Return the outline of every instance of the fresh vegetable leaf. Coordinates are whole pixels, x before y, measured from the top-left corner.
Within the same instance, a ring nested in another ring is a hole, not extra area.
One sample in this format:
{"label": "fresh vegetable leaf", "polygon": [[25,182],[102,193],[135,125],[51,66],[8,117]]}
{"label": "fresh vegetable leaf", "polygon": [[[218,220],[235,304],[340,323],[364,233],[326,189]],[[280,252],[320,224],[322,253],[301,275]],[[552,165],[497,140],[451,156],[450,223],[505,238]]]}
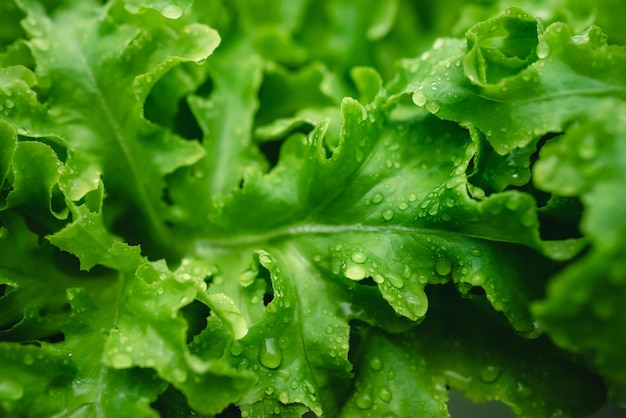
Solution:
{"label": "fresh vegetable leaf", "polygon": [[453,388],[476,402],[502,401],[518,416],[588,416],[607,399],[624,407],[623,316],[619,311],[624,269],[621,182],[623,175],[623,49],[614,17],[620,7],[607,0],[590,5],[579,0],[523,1],[510,10],[508,1],[434,3],[400,0],[194,2],[190,0],[37,1],[9,0],[0,10],[0,143],[0,416],[303,416],[447,415],[448,391]]}

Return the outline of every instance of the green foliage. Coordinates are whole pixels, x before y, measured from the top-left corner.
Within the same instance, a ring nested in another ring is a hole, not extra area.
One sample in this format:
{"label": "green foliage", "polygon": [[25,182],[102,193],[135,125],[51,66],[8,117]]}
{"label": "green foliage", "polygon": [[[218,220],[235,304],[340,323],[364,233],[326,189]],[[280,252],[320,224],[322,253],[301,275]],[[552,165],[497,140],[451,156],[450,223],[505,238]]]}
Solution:
{"label": "green foliage", "polygon": [[500,400],[519,417],[587,417],[608,400],[626,408],[626,316],[619,306],[626,296],[626,216],[622,180],[626,175],[626,55],[616,17],[623,6],[612,1],[524,1],[511,8],[507,1],[454,1],[444,7],[435,2],[399,0],[333,1],[9,0],[0,5],[0,417],[73,416],[224,416],[234,410],[243,417],[282,416],[446,416],[450,387],[477,402]]}

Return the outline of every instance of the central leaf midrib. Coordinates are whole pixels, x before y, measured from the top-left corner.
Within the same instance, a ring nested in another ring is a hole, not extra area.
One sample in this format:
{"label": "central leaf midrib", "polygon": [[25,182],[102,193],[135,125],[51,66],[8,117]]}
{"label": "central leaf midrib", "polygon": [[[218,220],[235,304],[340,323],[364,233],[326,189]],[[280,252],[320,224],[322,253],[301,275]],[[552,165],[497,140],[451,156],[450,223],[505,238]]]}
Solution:
{"label": "central leaf midrib", "polygon": [[102,143],[107,143],[112,142],[116,144],[122,155],[124,162],[130,173],[131,180],[137,193],[135,199],[140,207],[146,215],[152,228],[159,239],[164,239],[167,235],[163,227],[159,221],[155,209],[151,204],[144,183],[139,180],[138,171],[132,153],[126,143],[126,137],[118,122],[111,111],[109,104],[96,78],[88,58],[75,38],[71,37],[70,39],[65,38],[67,43],[72,45],[72,50],[74,51],[77,63],[85,77],[84,83],[90,86],[97,103],[98,114],[103,118],[114,141],[107,141],[108,136],[101,132],[95,132],[97,137],[102,139]]}
{"label": "central leaf midrib", "polygon": [[262,246],[305,236],[322,236],[335,235],[339,237],[348,233],[377,234],[382,236],[393,235],[433,236],[442,236],[459,237],[493,242],[518,243],[513,240],[498,239],[493,237],[463,232],[423,227],[395,225],[335,224],[311,224],[301,223],[254,234],[244,234],[221,238],[208,238],[196,240],[196,249],[200,252],[204,249],[231,249]]}

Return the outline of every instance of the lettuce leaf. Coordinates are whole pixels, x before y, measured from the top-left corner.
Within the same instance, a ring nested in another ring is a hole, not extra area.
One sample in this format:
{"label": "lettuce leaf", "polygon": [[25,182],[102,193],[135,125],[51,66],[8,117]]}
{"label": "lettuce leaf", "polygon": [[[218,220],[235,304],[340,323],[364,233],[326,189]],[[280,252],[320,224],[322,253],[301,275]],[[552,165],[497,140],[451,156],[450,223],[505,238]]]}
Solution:
{"label": "lettuce leaf", "polygon": [[[626,229],[621,181],[624,176],[624,49],[605,0],[591,6],[579,1],[522,2],[511,9],[507,1],[453,2],[458,8],[408,0],[223,2],[122,0],[10,0],[0,6],[0,416],[340,416],[448,416],[449,390],[457,390],[475,402],[502,401],[517,416],[588,417],[608,400],[626,408],[626,372],[622,359],[626,318],[619,308],[624,293]],[[608,38],[596,23],[607,22]]]}

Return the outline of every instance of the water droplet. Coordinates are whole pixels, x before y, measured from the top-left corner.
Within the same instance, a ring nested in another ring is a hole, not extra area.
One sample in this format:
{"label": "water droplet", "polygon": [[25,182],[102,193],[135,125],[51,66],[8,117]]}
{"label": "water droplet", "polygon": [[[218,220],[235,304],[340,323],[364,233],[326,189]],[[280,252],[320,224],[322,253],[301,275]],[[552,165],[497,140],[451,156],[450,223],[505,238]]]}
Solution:
{"label": "water droplet", "polygon": [[375,204],[379,204],[384,198],[384,196],[380,193],[375,193],[372,197],[372,202]]}
{"label": "water droplet", "polygon": [[178,368],[174,368],[172,371],[172,376],[175,381],[181,383],[185,382],[187,379],[187,373],[184,369]]}
{"label": "water droplet", "polygon": [[440,110],[440,106],[438,102],[433,101],[426,103],[425,107],[430,113],[435,114]]}
{"label": "water droplet", "polygon": [[31,43],[37,49],[44,52],[50,50],[50,43],[47,39],[41,38],[36,38],[38,39],[33,39]]}
{"label": "water droplet", "polygon": [[7,99],[5,102],[5,107],[8,109],[14,108],[15,104],[12,99]]}
{"label": "water droplet", "polygon": [[404,265],[403,272],[403,274],[404,278],[408,279],[410,278],[412,274],[412,270],[410,266],[408,265]]}
{"label": "water droplet", "polygon": [[392,393],[389,387],[385,385],[379,388],[378,393],[379,398],[385,402],[390,402],[392,398]]}
{"label": "water droplet", "polygon": [[486,279],[484,273],[480,271],[476,271],[469,280],[470,283],[475,286],[480,286],[484,284]]}
{"label": "water droplet", "polygon": [[24,394],[24,386],[19,382],[12,379],[3,376],[0,380],[0,399],[4,399],[14,401],[19,400]]}
{"label": "water droplet", "polygon": [[398,277],[394,275],[388,275],[387,278],[390,284],[399,289],[404,287],[404,281]]}
{"label": "water droplet", "polygon": [[369,364],[372,370],[378,371],[382,369],[383,365],[382,360],[378,357],[374,357],[370,360]]}
{"label": "water droplet", "polygon": [[417,196],[414,194],[410,194],[408,197],[409,202],[415,202],[417,200]]}
{"label": "water droplet", "polygon": [[367,391],[363,391],[357,396],[356,401],[356,406],[360,409],[364,410],[369,409],[372,405],[372,399],[371,394]]}
{"label": "water droplet", "polygon": [[288,391],[284,390],[279,394],[279,401],[284,404],[286,405],[287,404],[290,402],[290,395]]}
{"label": "water droplet", "polygon": [[519,195],[514,194],[514,195],[509,196],[505,203],[505,207],[509,210],[514,211],[518,209],[521,203]]}
{"label": "water droplet", "polygon": [[452,269],[452,265],[450,261],[446,258],[438,258],[435,262],[435,271],[438,275],[442,276],[446,276],[450,273]]}
{"label": "water droplet", "polygon": [[282,359],[282,353],[280,348],[275,339],[276,338],[270,337],[272,338],[266,338],[261,346],[259,356],[259,360],[261,364],[267,368],[272,369],[276,369],[281,365]]}
{"label": "water droplet", "polygon": [[486,383],[491,383],[496,381],[499,377],[502,371],[500,367],[493,365],[488,365],[480,369],[479,375],[481,380]]}
{"label": "water droplet", "polygon": [[421,107],[425,105],[427,101],[427,96],[420,90],[418,90],[413,93],[412,99],[413,101],[416,105]]}
{"label": "water droplet", "polygon": [[268,395],[272,395],[274,391],[274,388],[270,386],[268,386],[267,388],[266,386],[265,393]]}
{"label": "water droplet", "polygon": [[349,265],[344,272],[344,276],[349,279],[357,281],[361,280],[366,277],[367,274],[366,271],[362,266],[358,265]]}
{"label": "water droplet", "polygon": [[408,208],[408,204],[405,202],[401,202],[398,206],[399,209],[402,210],[406,210]]}
{"label": "water droplet", "polygon": [[532,389],[528,386],[521,382],[518,382],[517,389],[516,391],[519,398],[523,400],[525,400],[531,397],[534,393]]}
{"label": "water droplet", "polygon": [[308,392],[312,394],[316,393],[316,389],[314,385],[310,382],[307,379],[306,381],[305,379],[304,384]]}
{"label": "water droplet", "polygon": [[184,10],[181,6],[173,4],[169,4],[171,5],[166,5],[161,11],[162,15],[167,18],[172,19],[176,19],[180,18],[183,14]]}
{"label": "water droplet", "polygon": [[364,253],[360,252],[355,252],[352,256],[351,258],[353,262],[360,264],[364,263],[367,259],[366,255]]}
{"label": "water droplet", "polygon": [[235,340],[231,346],[230,349],[230,353],[234,356],[236,357],[242,354],[244,347],[242,343],[238,340]]}
{"label": "water droplet", "polygon": [[383,211],[382,215],[384,220],[388,221],[392,220],[394,216],[394,212],[392,210],[388,209],[384,211]]}
{"label": "water droplet", "polygon": [[550,51],[550,47],[548,43],[542,40],[538,44],[536,48],[536,53],[538,58],[542,59],[547,57],[549,55]]}
{"label": "water droplet", "polygon": [[118,353],[113,356],[111,360],[111,364],[114,368],[121,369],[127,368],[131,367],[133,363],[132,358],[129,354],[125,353]]}
{"label": "water droplet", "polygon": [[385,280],[383,276],[379,274],[375,275],[374,275],[373,279],[377,284],[381,284],[384,283]]}

